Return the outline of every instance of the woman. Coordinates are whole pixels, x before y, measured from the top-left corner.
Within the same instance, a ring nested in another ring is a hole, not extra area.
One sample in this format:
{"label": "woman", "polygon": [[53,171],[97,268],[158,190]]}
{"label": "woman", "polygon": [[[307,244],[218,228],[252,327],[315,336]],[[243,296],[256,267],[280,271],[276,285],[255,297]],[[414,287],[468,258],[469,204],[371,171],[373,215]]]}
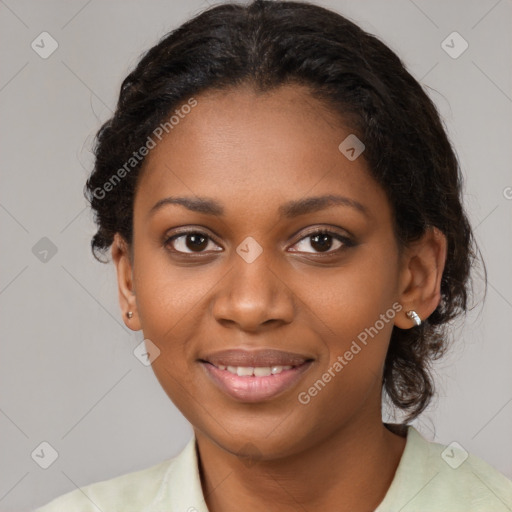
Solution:
{"label": "woman", "polygon": [[[446,323],[466,311],[470,273],[478,252],[461,200],[461,176],[458,163],[434,105],[389,47],[338,14],[308,3],[256,1],[246,6],[227,3],[207,10],[174,31],[148,51],[122,85],[116,113],[98,132],[95,167],[86,188],[99,228],[91,244],[96,254],[110,250],[117,272],[120,304],[127,327],[144,332],[148,360],[164,390],[193,426],[194,436],[181,454],[156,466],[84,487],[56,499],[38,511],[271,511],[499,511],[512,509],[512,482],[455,443],[446,447],[426,441],[409,423],[426,408],[435,390],[428,367],[446,349]],[[405,417],[403,424],[384,424],[381,411],[383,394]]]}

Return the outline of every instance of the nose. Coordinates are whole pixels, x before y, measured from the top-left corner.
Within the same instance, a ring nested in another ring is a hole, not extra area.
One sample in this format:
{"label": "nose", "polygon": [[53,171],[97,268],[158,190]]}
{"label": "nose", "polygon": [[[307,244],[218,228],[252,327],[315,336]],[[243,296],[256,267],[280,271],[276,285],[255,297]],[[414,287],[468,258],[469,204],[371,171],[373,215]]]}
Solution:
{"label": "nose", "polygon": [[295,313],[295,303],[292,290],[285,283],[281,275],[271,267],[264,252],[257,259],[249,263],[237,254],[234,255],[234,261],[230,272],[223,278],[213,299],[213,314],[216,320],[226,326],[235,326],[244,331],[255,332],[290,323]]}

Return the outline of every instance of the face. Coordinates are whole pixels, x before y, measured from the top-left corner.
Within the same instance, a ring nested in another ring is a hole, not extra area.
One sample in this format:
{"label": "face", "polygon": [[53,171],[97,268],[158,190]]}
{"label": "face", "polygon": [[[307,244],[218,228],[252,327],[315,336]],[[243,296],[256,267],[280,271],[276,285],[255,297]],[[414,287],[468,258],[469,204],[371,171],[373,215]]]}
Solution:
{"label": "face", "polygon": [[351,162],[337,147],[352,131],[299,86],[287,86],[260,96],[246,88],[198,95],[196,105],[147,156],[135,197],[132,259],[121,257],[120,274],[127,284],[121,294],[136,314],[130,326],[142,332],[161,352],[152,365],[157,378],[172,401],[199,432],[232,454],[253,448],[264,458],[283,457],[320,443],[340,430],[361,428],[370,421],[380,421],[381,375],[395,316],[405,315],[398,304],[402,271],[401,260],[393,231],[391,207],[383,190],[370,175],[363,155]]}

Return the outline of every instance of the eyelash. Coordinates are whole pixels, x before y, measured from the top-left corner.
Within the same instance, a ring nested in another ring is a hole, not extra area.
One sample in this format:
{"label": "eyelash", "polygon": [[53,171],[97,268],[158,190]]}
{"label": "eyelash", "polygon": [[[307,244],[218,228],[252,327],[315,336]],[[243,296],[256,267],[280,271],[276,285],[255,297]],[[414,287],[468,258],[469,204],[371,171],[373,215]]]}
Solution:
{"label": "eyelash", "polygon": [[[318,228],[310,232],[309,232],[296,242],[294,245],[296,245],[302,241],[315,236],[324,234],[328,235],[342,243],[341,247],[337,249],[324,252],[304,253],[302,254],[314,254],[324,256],[330,256],[334,254],[339,253],[346,249],[357,245],[351,239],[327,228]],[[182,231],[165,239],[164,244],[165,247],[169,247],[176,239],[190,235],[198,235],[214,242],[213,238],[206,233],[198,230],[188,230],[186,231]],[[172,252],[179,255],[195,255],[206,254],[206,251],[200,252],[184,252],[173,249],[168,249]],[[302,253],[301,251],[293,251],[291,252]],[[213,251],[217,253],[221,251]]]}

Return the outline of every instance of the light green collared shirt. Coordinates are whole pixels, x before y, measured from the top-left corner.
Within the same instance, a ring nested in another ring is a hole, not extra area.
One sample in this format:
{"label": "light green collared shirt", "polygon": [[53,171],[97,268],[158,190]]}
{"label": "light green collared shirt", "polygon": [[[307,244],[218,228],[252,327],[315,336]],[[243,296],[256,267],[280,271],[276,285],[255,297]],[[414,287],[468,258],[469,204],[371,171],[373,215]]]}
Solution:
{"label": "light green collared shirt", "polygon": [[[392,483],[376,512],[512,512],[512,482],[484,461],[472,455],[468,455],[460,445],[452,443],[446,447],[440,444],[427,441],[413,426],[408,426],[406,445]],[[179,455],[149,468],[88,485],[59,497],[34,512],[208,512],[202,491],[194,436]]]}

